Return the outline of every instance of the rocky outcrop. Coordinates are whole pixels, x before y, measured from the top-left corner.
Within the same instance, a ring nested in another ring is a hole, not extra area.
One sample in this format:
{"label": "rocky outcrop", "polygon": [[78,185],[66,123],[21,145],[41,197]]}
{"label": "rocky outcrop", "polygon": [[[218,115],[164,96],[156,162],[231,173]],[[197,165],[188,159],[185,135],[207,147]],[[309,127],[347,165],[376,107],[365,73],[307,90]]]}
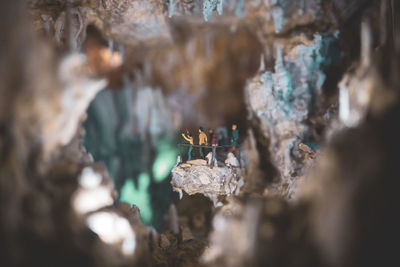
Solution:
{"label": "rocky outcrop", "polygon": [[[276,46],[276,59],[273,72],[261,69],[259,74],[247,83],[246,92],[250,112],[255,119],[261,123],[256,126],[269,141],[269,147],[272,163],[276,166],[280,173],[281,184],[285,184],[286,188],[281,193],[290,198],[295,190],[297,180],[303,175],[303,159],[305,155],[299,146],[303,142],[322,142],[321,136],[315,135],[314,126],[309,124],[309,120],[316,114],[317,104],[323,97],[322,87],[326,78],[325,70],[332,64],[337,64],[338,43],[336,34],[315,35],[314,40],[297,40],[303,43],[287,49],[284,53],[279,42]],[[325,126],[330,119],[329,110],[322,109]],[[310,144],[316,149],[318,145]]]}
{"label": "rocky outcrop", "polygon": [[228,196],[232,194],[238,195],[243,184],[243,180],[241,177],[241,170],[236,167],[221,166],[215,167],[211,167],[207,165],[206,161],[202,160],[193,160],[186,163],[179,164],[172,169],[172,178],[171,183],[175,192],[179,192],[182,198],[182,191],[183,191],[190,195],[198,194],[202,194],[212,200],[215,205],[220,205],[219,200],[220,197]]}

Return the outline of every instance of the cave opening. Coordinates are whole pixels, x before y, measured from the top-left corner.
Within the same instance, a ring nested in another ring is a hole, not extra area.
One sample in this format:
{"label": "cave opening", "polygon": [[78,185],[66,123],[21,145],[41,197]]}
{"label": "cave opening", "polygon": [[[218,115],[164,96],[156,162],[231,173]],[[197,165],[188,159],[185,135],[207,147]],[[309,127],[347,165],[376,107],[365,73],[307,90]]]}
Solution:
{"label": "cave opening", "polygon": [[[96,162],[102,162],[106,167],[114,183],[119,196],[119,201],[125,202],[139,206],[143,223],[159,228],[162,223],[164,214],[168,209],[173,195],[170,183],[170,171],[176,163],[177,155],[176,141],[168,133],[166,129],[158,129],[157,120],[163,115],[157,114],[159,108],[153,103],[151,98],[142,97],[142,91],[138,91],[138,96],[133,96],[137,92],[131,88],[126,88],[119,90],[107,90],[99,93],[87,110],[88,118],[83,124],[85,130],[84,145],[87,150],[93,157]],[[132,110],[140,102],[141,112],[135,114]],[[140,98],[138,102],[132,103],[136,97]],[[146,105],[145,100],[151,101]],[[146,128],[147,124],[154,125]],[[146,92],[151,94],[150,89]]]}

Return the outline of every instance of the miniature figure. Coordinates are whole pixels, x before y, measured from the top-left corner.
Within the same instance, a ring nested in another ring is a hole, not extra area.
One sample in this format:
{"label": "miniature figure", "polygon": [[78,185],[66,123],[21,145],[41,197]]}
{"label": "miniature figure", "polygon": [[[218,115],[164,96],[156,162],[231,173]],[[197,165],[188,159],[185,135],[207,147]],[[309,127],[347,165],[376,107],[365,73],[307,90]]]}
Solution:
{"label": "miniature figure", "polygon": [[236,148],[238,144],[239,134],[236,123],[232,125],[231,143],[231,151],[237,158],[237,155]]}
{"label": "miniature figure", "polygon": [[207,135],[204,133],[204,129],[205,128],[201,127],[199,129],[199,143],[200,147],[199,148],[200,156],[203,160],[204,158],[203,150],[202,146],[208,145]]}
{"label": "miniature figure", "polygon": [[193,148],[193,144],[194,144],[192,135],[188,132],[187,131],[186,136],[183,132],[182,134],[183,138],[190,143],[190,146],[188,152],[188,161],[192,160],[191,159],[192,152]]}

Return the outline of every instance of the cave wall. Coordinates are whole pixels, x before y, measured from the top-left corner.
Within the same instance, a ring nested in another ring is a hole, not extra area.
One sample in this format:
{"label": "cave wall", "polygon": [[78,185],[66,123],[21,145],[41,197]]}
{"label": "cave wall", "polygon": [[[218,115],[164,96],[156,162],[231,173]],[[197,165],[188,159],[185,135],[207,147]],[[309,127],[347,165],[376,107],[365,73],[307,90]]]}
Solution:
{"label": "cave wall", "polygon": [[[399,4],[395,1],[342,0],[200,1],[171,0],[127,1],[31,1],[0,2],[0,214],[0,265],[9,266],[144,266],[266,266],[360,266],[397,265],[396,247],[391,245],[398,237],[396,214],[398,181],[396,155],[398,149],[397,132],[400,47]],[[169,169],[173,167],[178,152],[174,146],[177,133],[184,128],[194,132],[201,126],[213,128],[239,124],[245,165],[243,172],[244,188],[239,195],[221,200],[223,207],[213,207],[211,202],[199,195],[178,200],[169,187]],[[143,222],[156,226],[160,230],[145,226]],[[98,221],[111,223],[111,227],[106,227]]]}

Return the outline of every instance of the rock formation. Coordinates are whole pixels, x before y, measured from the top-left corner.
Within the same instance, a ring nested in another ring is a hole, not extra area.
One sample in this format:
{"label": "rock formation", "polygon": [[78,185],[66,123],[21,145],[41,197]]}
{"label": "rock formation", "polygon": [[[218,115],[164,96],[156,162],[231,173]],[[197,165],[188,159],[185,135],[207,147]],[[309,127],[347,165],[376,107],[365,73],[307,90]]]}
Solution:
{"label": "rock formation", "polygon": [[[400,21],[400,3],[392,0],[297,0],[17,0],[0,2],[0,266],[350,266],[399,266],[396,242],[399,238],[397,153],[400,149],[398,123],[399,119]],[[198,159],[176,165],[177,155],[182,154],[179,137],[181,131],[190,131],[198,144],[197,132],[200,125],[218,134],[223,157],[218,158],[218,166],[213,167]],[[229,130],[232,124],[237,124],[240,134],[237,160],[229,150]]]}
{"label": "rock formation", "polygon": [[238,195],[243,184],[243,179],[240,174],[241,170],[237,167],[225,166],[210,167],[204,160],[195,160],[175,166],[172,170],[172,179],[171,183],[175,192],[176,191],[180,193],[180,198],[182,198],[182,190],[191,195],[200,193],[209,198],[217,206],[219,197],[228,196],[232,194]]}

